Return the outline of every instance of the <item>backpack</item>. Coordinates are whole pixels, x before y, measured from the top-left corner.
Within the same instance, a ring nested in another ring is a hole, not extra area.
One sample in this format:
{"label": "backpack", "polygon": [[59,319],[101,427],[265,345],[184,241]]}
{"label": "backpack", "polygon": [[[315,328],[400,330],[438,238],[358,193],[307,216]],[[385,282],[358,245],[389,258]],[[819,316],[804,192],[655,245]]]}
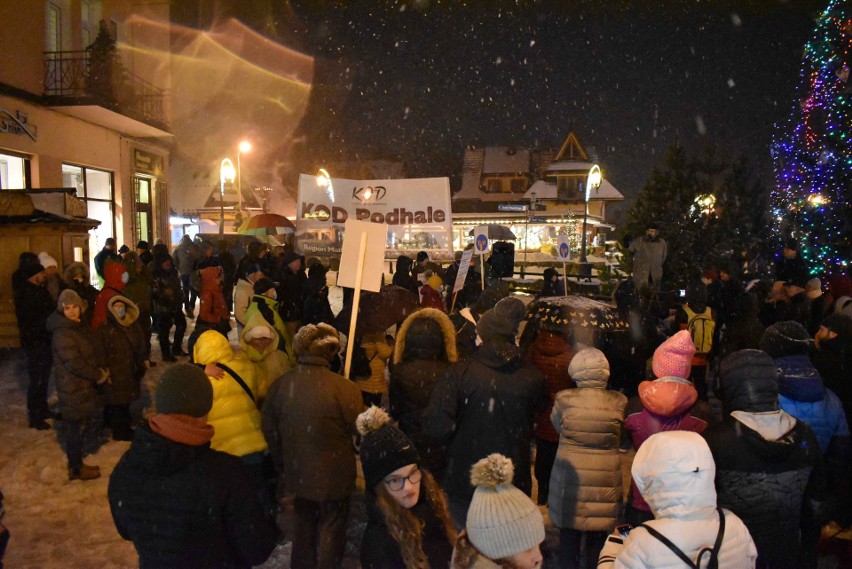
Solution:
{"label": "backpack", "polygon": [[690,309],[688,305],[684,305],[683,308],[688,317],[687,329],[691,334],[697,353],[702,354],[709,354],[713,345],[713,339],[715,328],[715,322],[712,318],[711,310],[708,306],[703,313],[697,314]]}
{"label": "backpack", "polygon": [[699,569],[703,558],[706,553],[710,553],[708,562],[707,569],[719,569],[718,555],[724,537],[725,529],[725,516],[720,507],[716,508],[720,519],[718,532],[713,547],[703,547],[698,553],[697,561],[693,562],[683,551],[667,538],[650,526],[643,524],[637,526],[645,529],[651,535],[662,543],[667,547],[685,563],[690,569]]}

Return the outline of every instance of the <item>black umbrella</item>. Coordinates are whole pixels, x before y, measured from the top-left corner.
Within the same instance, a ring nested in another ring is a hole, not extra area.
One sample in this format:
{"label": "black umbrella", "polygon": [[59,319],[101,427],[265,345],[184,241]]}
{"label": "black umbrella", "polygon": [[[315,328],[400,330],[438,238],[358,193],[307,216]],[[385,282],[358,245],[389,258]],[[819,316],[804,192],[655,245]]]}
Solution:
{"label": "black umbrella", "polygon": [[[384,285],[378,293],[365,291],[361,292],[356,336],[361,337],[364,333],[377,332],[382,332],[404,319],[419,308],[419,297],[417,293],[396,285]],[[351,304],[344,307],[335,319],[337,329],[344,333],[349,329],[351,314]]]}
{"label": "black umbrella", "polygon": [[[505,240],[512,241],[517,239],[517,238],[510,228],[504,225],[494,224],[487,224],[487,237],[492,240]],[[475,236],[475,228],[469,232],[469,236]]]}
{"label": "black umbrella", "polygon": [[579,327],[599,330],[605,332],[614,332],[628,330],[628,325],[619,315],[616,309],[611,305],[586,297],[574,295],[564,296],[546,297],[533,302],[528,306],[526,321],[546,327],[565,328]]}

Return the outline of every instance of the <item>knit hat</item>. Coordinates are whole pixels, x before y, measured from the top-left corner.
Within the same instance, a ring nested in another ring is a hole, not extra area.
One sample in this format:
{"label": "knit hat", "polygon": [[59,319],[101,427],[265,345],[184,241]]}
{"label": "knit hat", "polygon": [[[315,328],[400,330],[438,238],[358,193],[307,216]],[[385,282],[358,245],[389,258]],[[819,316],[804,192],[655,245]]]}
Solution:
{"label": "knit hat", "polygon": [[822,295],[822,284],[819,278],[813,278],[808,280],[805,287],[807,296],[812,299],[817,298]]}
{"label": "knit hat", "polygon": [[270,278],[263,277],[254,283],[253,288],[254,294],[261,295],[265,293],[270,289],[276,288],[274,283]]}
{"label": "knit hat", "polygon": [[155,403],[157,412],[163,414],[180,414],[198,418],[207,415],[212,407],[213,399],[213,390],[209,379],[201,368],[190,364],[180,363],[172,366],[165,370],[161,376],[155,390]]}
{"label": "knit hat", "polygon": [[45,267],[39,263],[28,263],[22,269],[24,277],[28,279],[44,271]]}
{"label": "knit hat", "polygon": [[604,353],[595,348],[587,348],[578,352],[571,360],[568,369],[568,374],[579,387],[606,387],[610,374],[609,364]]}
{"label": "knit hat", "polygon": [[63,312],[65,306],[77,305],[80,309],[81,313],[85,311],[88,306],[87,302],[80,297],[79,294],[72,289],[65,289],[60,294],[58,298],[57,307],[58,312]]}
{"label": "knit hat", "polygon": [[496,560],[503,559],[528,550],[540,544],[545,538],[544,523],[540,512],[535,504],[520,490],[511,484],[515,472],[511,460],[502,455],[494,453],[475,463],[471,469],[471,482],[476,488],[467,513],[466,530],[471,544],[486,557]]}
{"label": "knit hat", "polygon": [[494,308],[485,312],[481,317],[477,324],[477,332],[481,339],[485,341],[495,336],[500,336],[513,337],[517,334],[519,325],[526,312],[526,308],[522,301],[516,298],[510,297],[501,300],[495,304]]}
{"label": "knit hat", "polygon": [[822,323],[820,324],[845,339],[852,337],[852,318],[843,314],[832,314],[823,319]]}
{"label": "knit hat", "polygon": [[778,383],[776,366],[770,355],[760,350],[747,349],[732,353],[723,359],[719,367],[719,373],[725,406],[728,412],[739,410],[749,412],[763,412],[774,411],[778,409]]}
{"label": "knit hat", "polygon": [[139,249],[148,250],[149,246],[148,242],[144,240],[140,240],[136,245],[136,249]]}
{"label": "knit hat", "polygon": [[660,345],[654,352],[652,366],[653,372],[658,378],[669,376],[684,378],[690,378],[692,358],[696,350],[691,334],[688,330],[682,330],[675,334]]}
{"label": "knit hat", "polygon": [[247,342],[258,338],[275,339],[275,333],[269,326],[263,325],[257,325],[247,330],[244,334],[244,338]]}
{"label": "knit hat", "polygon": [[799,354],[808,354],[811,348],[812,340],[807,330],[803,325],[795,321],[782,321],[769,326],[765,331],[759,345],[760,349],[764,351],[774,358]]}
{"label": "knit hat", "polygon": [[372,406],[357,417],[356,426],[362,437],[360,452],[361,462],[367,489],[371,491],[388,475],[398,469],[411,464],[419,464],[420,458],[417,449],[401,430],[391,424],[391,418],[382,408]]}
{"label": "knit hat", "polygon": [[310,355],[323,357],[330,361],[340,351],[340,343],[337,330],[325,323],[321,323],[316,325],[310,324],[304,326],[296,333],[292,343],[295,356]]}
{"label": "knit hat", "polygon": [[299,254],[293,251],[289,251],[284,254],[282,265],[288,265],[296,260],[300,259],[301,257]]}
{"label": "knit hat", "polygon": [[45,269],[51,267],[58,267],[58,263],[52,256],[45,252],[41,252],[38,256],[39,262]]}
{"label": "knit hat", "polygon": [[121,254],[124,254],[129,252],[130,251],[129,247],[125,244],[124,244],[119,248],[118,252]]}

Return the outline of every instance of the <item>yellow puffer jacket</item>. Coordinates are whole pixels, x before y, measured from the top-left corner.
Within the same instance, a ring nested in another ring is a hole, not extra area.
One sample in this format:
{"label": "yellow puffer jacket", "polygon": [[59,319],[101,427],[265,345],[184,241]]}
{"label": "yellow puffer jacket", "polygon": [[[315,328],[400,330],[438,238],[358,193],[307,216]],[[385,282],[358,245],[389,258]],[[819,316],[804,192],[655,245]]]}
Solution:
{"label": "yellow puffer jacket", "polygon": [[[269,325],[260,313],[256,313],[247,321],[240,337],[240,343],[245,354],[250,361],[254,365],[258,388],[257,394],[260,401],[265,400],[268,390],[272,383],[292,367],[288,358],[283,352],[277,349],[279,337],[273,326]],[[263,326],[272,331],[273,338],[266,349],[261,352],[255,348],[246,340],[247,334],[259,326]]]}
{"label": "yellow puffer jacket", "polygon": [[[267,450],[267,444],[261,430],[261,415],[256,405],[236,380],[227,371],[222,379],[209,378],[213,388],[213,405],[208,416],[208,423],[214,427],[215,431],[211,444],[211,448],[239,457]],[[254,364],[241,354],[235,356],[228,340],[218,332],[211,330],[200,335],[194,349],[194,362],[203,365],[221,363],[231,369],[241,377],[257,399],[258,395],[258,384]]]}
{"label": "yellow puffer jacket", "polygon": [[271,325],[279,335],[279,342],[277,347],[284,352],[292,368],[296,366],[296,360],[292,345],[292,337],[287,331],[285,324],[278,311],[279,302],[262,295],[254,295],[252,298],[244,316],[246,324],[256,315],[259,315]]}

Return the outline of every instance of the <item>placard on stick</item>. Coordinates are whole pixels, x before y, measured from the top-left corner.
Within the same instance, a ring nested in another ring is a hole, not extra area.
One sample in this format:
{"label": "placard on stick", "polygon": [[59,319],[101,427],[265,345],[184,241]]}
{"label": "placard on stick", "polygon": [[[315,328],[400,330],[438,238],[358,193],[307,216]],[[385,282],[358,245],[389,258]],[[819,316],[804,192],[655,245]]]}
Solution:
{"label": "placard on stick", "polygon": [[571,258],[569,236],[565,235],[559,235],[557,245],[557,257],[563,264],[563,284],[566,297],[569,289],[567,279],[567,273],[566,264]]}
{"label": "placard on stick", "polygon": [[472,257],[474,252],[472,248],[464,251],[459,264],[459,268],[453,288],[454,293],[458,292],[464,288],[467,273],[468,273]]}
{"label": "placard on stick", "polygon": [[[338,286],[375,292],[379,292],[381,287],[384,268],[384,256],[387,239],[388,225],[347,219],[344,226],[345,230],[337,282]],[[361,282],[358,284],[359,252],[362,235],[366,235],[367,240],[365,249],[361,274]]]}

